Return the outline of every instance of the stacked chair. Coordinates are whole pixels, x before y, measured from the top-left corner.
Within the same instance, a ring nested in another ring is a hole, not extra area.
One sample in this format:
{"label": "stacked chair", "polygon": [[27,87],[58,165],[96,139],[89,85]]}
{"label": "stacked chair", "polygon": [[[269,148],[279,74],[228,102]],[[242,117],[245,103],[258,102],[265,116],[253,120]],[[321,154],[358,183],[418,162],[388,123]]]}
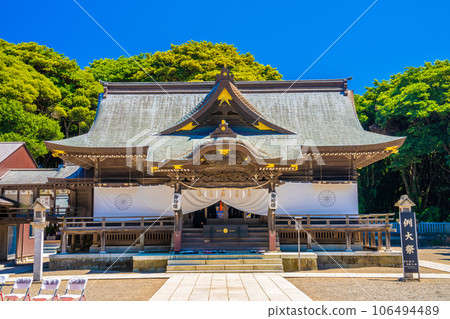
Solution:
{"label": "stacked chair", "polygon": [[[43,280],[39,291],[37,295],[33,297],[30,296],[30,288],[33,281],[31,277],[19,278],[16,279],[10,294],[5,295],[2,293],[2,289],[9,275],[0,275],[0,294],[1,300],[10,300],[17,301],[15,300],[31,301],[29,300],[38,301],[75,301],[73,300],[82,301],[86,301],[86,296],[85,292],[88,280],[86,277],[75,277],[70,279],[65,289],[64,295],[60,296],[58,294],[58,290],[61,283],[61,279],[45,279]],[[17,290],[23,291],[18,294]]]}

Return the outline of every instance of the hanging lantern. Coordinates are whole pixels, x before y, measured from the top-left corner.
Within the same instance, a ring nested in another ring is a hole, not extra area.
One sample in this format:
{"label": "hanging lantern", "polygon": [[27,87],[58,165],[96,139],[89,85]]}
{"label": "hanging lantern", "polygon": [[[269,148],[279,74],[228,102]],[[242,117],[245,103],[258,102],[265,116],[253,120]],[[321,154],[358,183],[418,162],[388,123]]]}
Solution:
{"label": "hanging lantern", "polygon": [[221,197],[225,197],[225,190],[223,189],[222,188]]}
{"label": "hanging lantern", "polygon": [[246,195],[251,196],[251,192],[249,188],[248,190],[248,194]]}
{"label": "hanging lantern", "polygon": [[210,197],[213,197],[213,192],[214,191],[210,190]]}
{"label": "hanging lantern", "polygon": [[237,189],[236,188],[235,197],[239,197],[239,190]]}
{"label": "hanging lantern", "polygon": [[201,191],[202,190],[198,189],[198,196],[201,197],[202,196]]}

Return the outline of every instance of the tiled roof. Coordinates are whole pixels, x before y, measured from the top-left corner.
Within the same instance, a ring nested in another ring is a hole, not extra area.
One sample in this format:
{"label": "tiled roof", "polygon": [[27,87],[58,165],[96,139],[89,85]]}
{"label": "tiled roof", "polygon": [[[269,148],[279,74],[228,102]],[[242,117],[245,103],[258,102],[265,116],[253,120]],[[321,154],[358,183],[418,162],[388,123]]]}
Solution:
{"label": "tiled roof", "polygon": [[26,144],[23,142],[0,142],[0,163],[4,161],[7,158],[21,147],[22,146]]}
{"label": "tiled roof", "polygon": [[43,184],[47,183],[49,178],[65,178],[70,176],[76,172],[81,167],[77,166],[66,166],[59,169],[12,169],[7,173],[0,179],[0,185],[31,184]]}

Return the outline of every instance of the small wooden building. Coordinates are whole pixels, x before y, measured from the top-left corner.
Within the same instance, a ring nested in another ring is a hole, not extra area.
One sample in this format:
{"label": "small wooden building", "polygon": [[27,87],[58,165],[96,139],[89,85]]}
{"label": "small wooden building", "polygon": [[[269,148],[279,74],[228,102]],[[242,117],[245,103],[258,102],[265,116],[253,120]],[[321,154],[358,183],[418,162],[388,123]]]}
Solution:
{"label": "small wooden building", "polygon": [[[34,243],[33,233],[29,223],[9,223],[5,222],[0,224],[0,260],[12,259],[17,258],[21,258],[33,255]],[[27,148],[24,142],[0,142],[0,181],[12,169],[37,169],[37,165]],[[8,194],[0,194],[0,210],[15,207],[19,207],[21,203],[17,197],[8,196]]]}

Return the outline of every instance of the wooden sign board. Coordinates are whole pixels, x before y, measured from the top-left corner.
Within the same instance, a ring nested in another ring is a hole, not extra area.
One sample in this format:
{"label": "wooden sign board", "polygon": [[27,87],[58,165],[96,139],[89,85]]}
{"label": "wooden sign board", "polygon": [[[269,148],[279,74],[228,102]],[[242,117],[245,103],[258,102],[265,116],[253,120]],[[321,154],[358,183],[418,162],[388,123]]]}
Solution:
{"label": "wooden sign board", "polygon": [[412,279],[412,274],[417,273],[420,281],[419,263],[418,254],[418,242],[416,221],[415,212],[400,212],[400,232],[402,252],[403,265],[404,275],[404,279]]}

